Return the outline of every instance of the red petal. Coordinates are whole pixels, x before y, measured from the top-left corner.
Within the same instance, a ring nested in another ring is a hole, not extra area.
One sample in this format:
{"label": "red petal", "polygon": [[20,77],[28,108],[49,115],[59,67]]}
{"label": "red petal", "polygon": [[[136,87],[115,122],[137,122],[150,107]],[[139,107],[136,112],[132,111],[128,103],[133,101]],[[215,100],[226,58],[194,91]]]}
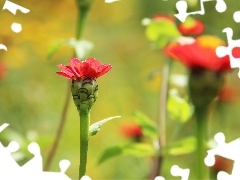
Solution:
{"label": "red petal", "polygon": [[72,79],[72,76],[68,76],[70,75],[63,73],[65,72],[56,72],[56,74],[60,75],[69,79]]}
{"label": "red petal", "polygon": [[82,64],[82,60],[81,62],[78,58],[72,58],[68,61],[70,61],[70,65],[72,69],[72,70],[76,75],[76,76],[80,78],[82,75],[80,71],[79,71]]}
{"label": "red petal", "polygon": [[101,65],[100,69],[99,69],[97,77],[99,77],[103,75],[109,71],[112,67],[110,64],[103,64],[105,65]]}

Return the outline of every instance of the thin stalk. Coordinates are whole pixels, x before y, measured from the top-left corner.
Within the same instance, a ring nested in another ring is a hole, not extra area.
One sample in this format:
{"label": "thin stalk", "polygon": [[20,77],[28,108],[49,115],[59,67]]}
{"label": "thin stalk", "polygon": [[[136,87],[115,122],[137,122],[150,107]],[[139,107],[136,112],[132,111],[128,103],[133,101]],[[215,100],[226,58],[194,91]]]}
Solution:
{"label": "thin stalk", "polygon": [[196,119],[196,125],[197,125],[196,129],[197,147],[197,179],[202,180],[200,179],[205,179],[206,171],[207,170],[205,165],[204,162],[204,158],[206,154],[206,149],[204,143],[205,140],[207,135],[206,136],[207,130],[207,119],[206,117],[207,111],[199,110],[197,108],[195,113]]}
{"label": "thin stalk", "polygon": [[[64,126],[65,126],[66,122],[66,118],[70,102],[71,92],[71,81],[68,85],[66,95],[66,100],[65,100],[63,108],[62,113],[59,124],[54,141],[50,150],[48,154],[44,168],[45,171],[49,170],[50,167],[54,156],[58,147],[59,141],[60,141]],[[80,6],[76,6],[78,7],[78,11],[76,27],[76,39],[79,40],[81,39],[82,35],[86,22],[88,12],[90,8],[91,4],[90,3],[88,8],[81,8]],[[76,56],[76,51],[74,51],[73,56]]]}
{"label": "thin stalk", "polygon": [[80,123],[80,157],[79,174],[79,179],[81,179],[83,175],[84,176],[86,172],[87,158],[88,147],[89,135],[89,131],[90,117],[90,113],[87,109],[86,111],[87,108],[81,108],[79,109]]}
{"label": "thin stalk", "polygon": [[167,101],[168,87],[168,83],[170,67],[170,63],[171,61],[167,59],[165,59],[165,60],[162,71],[162,82],[160,91],[159,108],[159,141],[160,147],[164,147],[166,144],[166,105]]}
{"label": "thin stalk", "polygon": [[[163,65],[162,74],[162,81],[160,90],[159,107],[159,123],[158,121],[159,127],[159,139],[158,141],[160,149],[166,145],[166,106],[168,90],[168,84],[169,76],[171,61],[167,59],[166,58]],[[163,155],[161,152],[160,154],[153,158],[153,167],[149,177],[150,179],[154,179],[156,176],[161,175],[162,166],[164,159]]]}
{"label": "thin stalk", "polygon": [[76,39],[79,40],[81,39],[82,35],[86,22],[88,13],[88,9],[80,8],[82,9],[78,11],[77,21],[76,32]]}
{"label": "thin stalk", "polygon": [[48,171],[51,165],[52,161],[57,149],[59,142],[60,141],[64,126],[65,126],[66,118],[68,110],[69,104],[70,104],[71,86],[71,80],[68,84],[67,82],[67,92],[63,108],[59,125],[55,136],[54,141],[50,150],[48,154],[44,168],[45,171]]}

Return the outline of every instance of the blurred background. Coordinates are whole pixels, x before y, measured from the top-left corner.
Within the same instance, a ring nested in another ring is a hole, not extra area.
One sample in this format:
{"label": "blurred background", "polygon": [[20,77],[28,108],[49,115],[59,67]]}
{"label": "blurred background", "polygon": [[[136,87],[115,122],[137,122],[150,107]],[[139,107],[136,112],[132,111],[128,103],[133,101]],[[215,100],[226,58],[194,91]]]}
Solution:
{"label": "blurred background", "polygon": [[[132,114],[133,110],[140,110],[149,116],[152,120],[157,121],[159,114],[159,94],[161,78],[159,72],[149,80],[150,73],[157,69],[161,69],[163,57],[160,50],[153,50],[150,43],[145,36],[145,27],[141,25],[141,20],[146,17],[151,17],[157,13],[172,15],[176,12],[175,7],[176,1],[168,0],[164,1],[160,0],[123,0],[110,4],[104,3],[104,0],[95,0],[91,9],[84,33],[83,38],[93,42],[95,47],[89,56],[99,59],[103,63],[110,63],[114,68],[107,74],[98,80],[99,88],[99,97],[92,110],[91,117],[92,123],[110,116],[121,115],[121,118],[105,124],[97,136],[91,137],[88,157],[87,174],[93,179],[146,179],[149,172],[151,160],[150,158],[116,157],[98,166],[97,161],[104,149],[111,146],[129,141],[119,132],[119,128],[122,124],[135,120]],[[6,10],[0,12],[0,43],[7,45],[8,51],[0,50],[0,63],[5,66],[4,75],[0,80],[0,123],[8,122],[11,126],[2,133],[10,140],[15,140],[19,142],[25,159],[18,163],[25,163],[30,157],[26,149],[29,142],[36,141],[40,145],[44,163],[51,146],[60,120],[68,85],[68,80],[56,75],[55,71],[59,71],[57,64],[67,64],[74,50],[67,46],[63,46],[51,59],[47,59],[47,54],[52,44],[75,36],[76,18],[76,5],[74,0],[44,0],[40,1],[34,0],[29,1],[19,0],[15,3],[31,10],[26,15],[18,11],[15,16]],[[239,91],[240,85],[237,75],[238,70],[235,69],[226,76],[226,83],[230,88],[225,93],[225,99],[211,115],[212,135],[220,131],[225,133],[227,142],[239,137],[239,114]],[[77,179],[78,174],[79,144],[79,120],[77,111],[72,101],[71,101],[63,134],[50,171],[60,171],[58,163],[63,159],[71,160],[71,165],[67,171],[67,175],[73,179]],[[233,21],[233,13],[240,9],[240,3],[233,0],[227,0],[227,11],[221,14],[215,10],[215,1],[205,3],[206,14],[193,16],[203,21],[206,27],[205,33],[219,36],[226,41],[226,35],[221,31],[226,27],[231,27],[234,31],[234,38],[239,40],[240,25]],[[170,174],[170,167],[174,164],[178,164],[181,168],[193,167],[192,154],[178,157],[167,157],[164,166],[164,175],[166,179],[173,178]],[[172,74],[187,74],[186,69],[180,63],[174,62]],[[190,120],[180,133],[179,138],[187,136],[193,132]],[[12,32],[10,27],[13,22],[21,23],[23,28],[19,34]],[[167,124],[168,138],[172,135],[176,122],[169,120]],[[181,94],[186,94],[186,89],[179,87]],[[0,7],[3,7],[5,1],[1,0]],[[198,10],[198,5],[192,10]]]}

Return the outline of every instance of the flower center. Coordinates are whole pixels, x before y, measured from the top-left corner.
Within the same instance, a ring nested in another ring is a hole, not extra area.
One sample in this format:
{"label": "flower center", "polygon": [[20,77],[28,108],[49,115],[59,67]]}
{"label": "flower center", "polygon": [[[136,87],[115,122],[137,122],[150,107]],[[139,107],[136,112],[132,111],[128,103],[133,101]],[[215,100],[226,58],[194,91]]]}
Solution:
{"label": "flower center", "polygon": [[217,37],[215,36],[208,35],[205,35],[201,36],[196,39],[197,43],[200,43],[198,44],[202,47],[214,49],[219,46],[225,45],[225,42]]}

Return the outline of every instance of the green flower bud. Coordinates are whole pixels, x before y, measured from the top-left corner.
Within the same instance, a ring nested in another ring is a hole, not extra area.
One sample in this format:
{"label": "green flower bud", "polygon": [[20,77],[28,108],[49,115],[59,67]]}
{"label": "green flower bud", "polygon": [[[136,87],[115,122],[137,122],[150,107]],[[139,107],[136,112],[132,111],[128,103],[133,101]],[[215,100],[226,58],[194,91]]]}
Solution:
{"label": "green flower bud", "polygon": [[192,69],[190,74],[189,81],[189,87],[190,95],[192,102],[194,105],[196,109],[205,110],[206,110],[216,97],[219,91],[219,90],[223,84],[223,73],[221,72],[215,72],[210,70],[202,69]]}
{"label": "green flower bud", "polygon": [[83,109],[90,111],[90,110],[97,98],[98,92],[98,86],[95,79],[85,78],[77,79],[72,81],[72,85],[71,89],[74,102],[78,110]]}

